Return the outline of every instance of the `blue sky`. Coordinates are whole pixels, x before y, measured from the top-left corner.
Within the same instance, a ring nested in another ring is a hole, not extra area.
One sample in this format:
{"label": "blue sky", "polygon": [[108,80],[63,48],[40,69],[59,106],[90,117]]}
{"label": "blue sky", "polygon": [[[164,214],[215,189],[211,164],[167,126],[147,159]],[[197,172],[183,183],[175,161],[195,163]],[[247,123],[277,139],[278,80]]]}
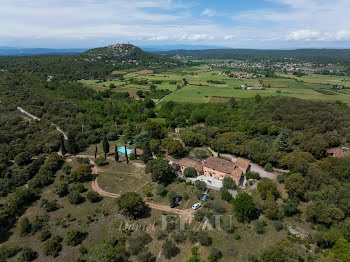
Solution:
{"label": "blue sky", "polygon": [[40,47],[61,48],[81,48],[102,46],[122,42],[128,42],[138,45],[211,45],[238,48],[280,49],[293,48],[325,48],[329,47],[340,48],[350,48],[350,0],[208,0],[30,0],[0,0],[0,46]]}

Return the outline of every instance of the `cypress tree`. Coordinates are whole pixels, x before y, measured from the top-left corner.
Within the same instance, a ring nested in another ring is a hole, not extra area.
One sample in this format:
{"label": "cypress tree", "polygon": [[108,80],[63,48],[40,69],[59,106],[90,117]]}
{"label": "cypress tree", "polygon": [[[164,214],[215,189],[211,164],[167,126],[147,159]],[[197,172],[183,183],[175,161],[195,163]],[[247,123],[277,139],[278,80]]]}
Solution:
{"label": "cypress tree", "polygon": [[103,141],[102,145],[105,157],[105,161],[107,156],[107,155],[109,152],[110,146],[108,142],[108,140],[106,136],[106,134],[103,139]]}
{"label": "cypress tree", "polygon": [[117,146],[115,146],[115,161],[118,162],[119,160],[119,154]]}
{"label": "cypress tree", "polygon": [[63,135],[61,133],[60,137],[61,141],[61,152],[64,157],[67,152],[66,147],[65,149],[65,144]]}
{"label": "cypress tree", "polygon": [[97,145],[95,145],[95,155],[94,153],[95,160],[97,158],[97,154],[98,150],[97,149]]}
{"label": "cypress tree", "polygon": [[125,155],[127,163],[128,165],[129,161],[127,152],[127,148],[125,144]]}
{"label": "cypress tree", "polygon": [[134,153],[136,159],[137,157],[137,150],[135,146]]}

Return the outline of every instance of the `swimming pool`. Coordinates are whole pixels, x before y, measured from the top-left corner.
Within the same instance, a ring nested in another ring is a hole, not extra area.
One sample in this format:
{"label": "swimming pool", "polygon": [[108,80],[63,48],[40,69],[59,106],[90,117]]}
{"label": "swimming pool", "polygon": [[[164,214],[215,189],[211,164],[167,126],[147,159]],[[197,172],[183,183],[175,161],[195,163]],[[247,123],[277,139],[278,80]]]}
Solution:
{"label": "swimming pool", "polygon": [[[118,153],[119,152],[125,155],[125,147],[118,147],[117,151],[118,149]],[[127,148],[127,154],[130,155],[131,154],[131,150]]]}

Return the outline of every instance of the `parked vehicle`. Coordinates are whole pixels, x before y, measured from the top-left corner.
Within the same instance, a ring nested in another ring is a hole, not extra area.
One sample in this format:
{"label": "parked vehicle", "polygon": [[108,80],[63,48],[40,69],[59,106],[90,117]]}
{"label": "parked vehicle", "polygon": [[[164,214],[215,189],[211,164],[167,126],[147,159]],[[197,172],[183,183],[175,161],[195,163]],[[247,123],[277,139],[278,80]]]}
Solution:
{"label": "parked vehicle", "polygon": [[200,208],[201,206],[201,204],[199,203],[197,203],[193,205],[192,208],[194,210],[196,210]]}
{"label": "parked vehicle", "polygon": [[209,195],[208,194],[204,194],[202,198],[203,201],[206,201],[208,199]]}
{"label": "parked vehicle", "polygon": [[172,202],[170,205],[171,208],[174,208],[180,205],[179,204],[178,202]]}
{"label": "parked vehicle", "polygon": [[182,198],[182,196],[176,196],[174,199],[174,201],[179,202],[181,202]]}

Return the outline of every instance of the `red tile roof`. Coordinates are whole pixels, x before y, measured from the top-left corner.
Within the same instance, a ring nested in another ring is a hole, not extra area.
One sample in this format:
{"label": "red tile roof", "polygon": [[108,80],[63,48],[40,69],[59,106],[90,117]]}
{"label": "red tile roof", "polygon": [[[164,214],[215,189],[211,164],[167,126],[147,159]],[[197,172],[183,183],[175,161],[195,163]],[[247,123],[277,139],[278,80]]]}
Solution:
{"label": "red tile roof", "polygon": [[203,170],[202,164],[199,162],[191,159],[185,158],[183,158],[177,163],[181,166],[186,167],[192,167],[198,172],[202,172]]}
{"label": "red tile roof", "polygon": [[335,156],[336,157],[342,157],[346,155],[345,151],[343,149],[339,148],[332,148],[334,149],[329,149],[327,150],[327,154],[331,154]]}
{"label": "red tile roof", "polygon": [[246,173],[247,172],[250,165],[250,161],[246,159],[240,158],[238,158],[235,164],[235,165],[243,171],[243,173]]}

